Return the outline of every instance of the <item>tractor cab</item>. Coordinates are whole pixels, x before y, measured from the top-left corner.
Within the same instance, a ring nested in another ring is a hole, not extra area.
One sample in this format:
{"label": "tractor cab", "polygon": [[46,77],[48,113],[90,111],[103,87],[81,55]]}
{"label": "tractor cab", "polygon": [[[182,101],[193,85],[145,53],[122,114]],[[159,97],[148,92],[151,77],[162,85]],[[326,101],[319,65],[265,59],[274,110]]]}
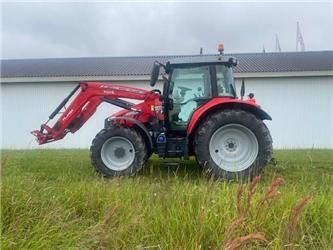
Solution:
{"label": "tractor cab", "polygon": [[179,134],[185,133],[192,115],[194,111],[212,99],[217,97],[232,98],[236,98],[235,86],[232,67],[237,65],[237,60],[233,57],[229,57],[222,55],[213,55],[211,56],[195,56],[184,58],[176,58],[167,62],[166,65],[156,62],[153,67],[151,78],[151,85],[154,86],[158,77],[160,67],[163,67],[168,77],[163,76],[164,81],[163,92],[164,105],[166,118],[165,123],[169,131]]}

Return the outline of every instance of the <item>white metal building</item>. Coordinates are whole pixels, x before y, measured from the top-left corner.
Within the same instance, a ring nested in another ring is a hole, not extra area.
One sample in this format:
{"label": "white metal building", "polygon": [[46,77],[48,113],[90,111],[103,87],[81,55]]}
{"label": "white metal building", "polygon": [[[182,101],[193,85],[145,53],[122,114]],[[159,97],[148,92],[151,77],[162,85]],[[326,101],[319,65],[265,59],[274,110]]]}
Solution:
{"label": "white metal building", "polygon": [[[1,60],[1,148],[8,149],[55,148],[88,148],[95,135],[103,126],[104,119],[118,109],[110,104],[102,104],[94,116],[75,134],[68,134],[63,140],[41,146],[38,146],[30,132],[31,130],[38,129],[41,123],[46,121],[48,116],[53,110],[79,81],[109,81],[149,89],[149,75],[152,64],[155,60],[165,62],[170,58],[179,56],[162,56],[156,57],[81,58]],[[262,107],[266,111],[272,116],[273,120],[266,122],[271,132],[274,143],[274,148],[326,148],[333,149],[333,51],[316,51],[312,52],[266,53],[234,54],[240,62],[235,71],[235,75],[238,86],[241,79],[245,79],[247,93],[251,92],[255,93],[255,97]]]}

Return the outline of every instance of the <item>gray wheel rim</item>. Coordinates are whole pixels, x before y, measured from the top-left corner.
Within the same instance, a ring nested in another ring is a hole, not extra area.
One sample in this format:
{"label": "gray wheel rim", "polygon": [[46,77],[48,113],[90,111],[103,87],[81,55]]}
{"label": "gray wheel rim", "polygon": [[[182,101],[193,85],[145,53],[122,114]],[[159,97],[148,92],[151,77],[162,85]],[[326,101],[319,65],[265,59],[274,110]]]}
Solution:
{"label": "gray wheel rim", "polygon": [[135,150],[133,144],[127,139],[123,137],[117,136],[113,137],[112,137],[105,141],[101,149],[101,158],[106,167],[107,167],[112,170],[117,171],[121,171],[126,169],[131,166],[135,158]]}
{"label": "gray wheel rim", "polygon": [[229,124],[224,126],[223,126],[215,131],[210,139],[209,148],[210,155],[215,164],[219,166],[223,170],[231,172],[238,172],[244,170],[248,168],[253,164],[256,159],[258,155],[259,150],[257,138],[251,130],[244,126],[239,124]]}

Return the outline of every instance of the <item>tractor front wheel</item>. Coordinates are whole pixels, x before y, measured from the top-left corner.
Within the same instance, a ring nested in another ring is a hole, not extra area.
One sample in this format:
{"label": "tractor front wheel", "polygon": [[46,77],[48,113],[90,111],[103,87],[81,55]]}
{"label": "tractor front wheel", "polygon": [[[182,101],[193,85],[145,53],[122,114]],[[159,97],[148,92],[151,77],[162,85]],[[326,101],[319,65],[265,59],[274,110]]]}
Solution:
{"label": "tractor front wheel", "polygon": [[105,177],[109,177],[130,176],[134,175],[142,168],[147,157],[147,152],[144,140],[140,134],[133,129],[124,126],[116,125],[109,128],[105,129],[98,133],[94,139],[90,148],[92,164],[96,169],[100,173]]}
{"label": "tractor front wheel", "polygon": [[253,176],[258,175],[271,158],[272,150],[272,140],[269,131],[263,122],[252,114],[242,110],[224,110],[208,116],[198,129],[195,136],[194,147],[197,160],[199,164],[203,169],[206,174],[214,178],[222,178],[230,180],[238,179],[243,180],[251,179]]}

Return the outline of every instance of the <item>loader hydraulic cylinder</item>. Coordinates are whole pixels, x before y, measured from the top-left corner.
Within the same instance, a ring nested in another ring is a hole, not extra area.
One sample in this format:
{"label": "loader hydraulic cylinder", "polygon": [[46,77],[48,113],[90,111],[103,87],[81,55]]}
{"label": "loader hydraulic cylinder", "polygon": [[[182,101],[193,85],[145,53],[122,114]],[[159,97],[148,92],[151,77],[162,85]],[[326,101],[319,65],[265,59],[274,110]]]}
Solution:
{"label": "loader hydraulic cylinder", "polygon": [[69,100],[75,93],[80,87],[80,84],[78,84],[70,93],[58,106],[51,114],[49,117],[49,119],[53,119],[66,104]]}

